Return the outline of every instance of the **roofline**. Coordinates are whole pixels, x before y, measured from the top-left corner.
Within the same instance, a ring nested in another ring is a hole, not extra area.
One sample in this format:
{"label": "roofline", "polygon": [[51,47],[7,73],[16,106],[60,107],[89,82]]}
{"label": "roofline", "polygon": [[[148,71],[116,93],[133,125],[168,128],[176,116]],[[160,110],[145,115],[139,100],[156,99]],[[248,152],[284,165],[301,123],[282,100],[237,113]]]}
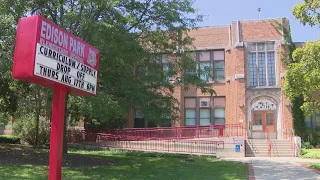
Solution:
{"label": "roofline", "polygon": [[245,22],[256,22],[270,20],[282,20],[284,18],[288,19],[285,17],[281,17],[277,18],[270,18],[258,19],[254,19],[240,20],[236,20],[231,22],[238,22],[236,21]]}

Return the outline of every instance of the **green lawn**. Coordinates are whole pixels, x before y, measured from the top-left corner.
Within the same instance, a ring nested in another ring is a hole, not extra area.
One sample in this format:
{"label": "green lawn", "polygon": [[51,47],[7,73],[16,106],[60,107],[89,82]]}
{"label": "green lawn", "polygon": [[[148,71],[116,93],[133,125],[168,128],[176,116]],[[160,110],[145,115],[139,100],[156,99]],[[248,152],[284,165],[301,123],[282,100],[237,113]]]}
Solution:
{"label": "green lawn", "polygon": [[[108,151],[71,151],[72,154],[91,156],[107,161],[113,162],[113,165],[95,167],[85,168],[63,168],[63,179],[68,180],[84,180],[88,179],[93,180],[144,180],[142,179],[151,180],[204,180],[208,179],[227,180],[241,180],[248,179],[248,165],[234,162],[220,161],[213,158],[214,157],[200,156],[172,155],[166,154],[130,152]],[[6,165],[0,164],[0,179],[13,180],[43,180],[47,179],[47,167],[45,166],[23,164],[15,165]]]}
{"label": "green lawn", "polygon": [[300,156],[302,158],[309,158],[316,159],[320,159],[320,149],[302,149]]}
{"label": "green lawn", "polygon": [[313,168],[313,169],[320,170],[320,163],[307,163],[307,165]]}

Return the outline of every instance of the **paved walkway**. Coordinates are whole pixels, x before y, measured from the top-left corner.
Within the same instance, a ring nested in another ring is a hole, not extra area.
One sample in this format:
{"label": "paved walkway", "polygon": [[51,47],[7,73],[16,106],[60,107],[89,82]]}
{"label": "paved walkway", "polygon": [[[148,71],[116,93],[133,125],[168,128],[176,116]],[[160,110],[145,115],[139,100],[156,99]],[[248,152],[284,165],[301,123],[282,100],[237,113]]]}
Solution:
{"label": "paved walkway", "polygon": [[299,164],[305,162],[316,162],[320,163],[320,160],[311,159],[289,158],[259,158],[255,157],[253,158],[223,158],[224,160],[237,161],[248,163],[252,164],[255,180],[320,180],[320,175],[314,171],[310,169],[304,167]]}

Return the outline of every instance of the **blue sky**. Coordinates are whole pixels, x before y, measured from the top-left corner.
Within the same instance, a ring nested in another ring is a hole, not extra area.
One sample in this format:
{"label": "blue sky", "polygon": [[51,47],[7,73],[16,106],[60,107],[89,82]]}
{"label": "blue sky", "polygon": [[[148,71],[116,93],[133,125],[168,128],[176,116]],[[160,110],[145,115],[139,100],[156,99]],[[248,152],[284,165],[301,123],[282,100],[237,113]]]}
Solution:
{"label": "blue sky", "polygon": [[232,21],[237,20],[245,20],[258,19],[258,13],[257,9],[260,7],[262,9],[260,14],[260,18],[276,18],[285,17],[289,19],[292,31],[292,35],[293,41],[299,42],[302,41],[314,41],[319,39],[320,35],[320,29],[316,27],[304,26],[292,15],[292,10],[294,6],[303,0],[196,0],[195,6],[199,11],[202,14],[206,15],[203,22],[198,25],[203,26],[209,26],[226,25],[231,24]]}

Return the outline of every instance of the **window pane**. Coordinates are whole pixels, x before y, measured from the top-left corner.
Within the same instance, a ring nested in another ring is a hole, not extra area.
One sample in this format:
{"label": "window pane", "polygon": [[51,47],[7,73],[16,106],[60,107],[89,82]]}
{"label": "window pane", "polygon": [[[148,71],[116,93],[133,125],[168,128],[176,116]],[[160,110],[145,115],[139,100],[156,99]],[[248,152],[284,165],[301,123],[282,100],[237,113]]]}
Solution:
{"label": "window pane", "polygon": [[224,69],[225,66],[224,61],[214,61],[214,68],[217,69]]}
{"label": "window pane", "polygon": [[186,116],[184,117],[189,118],[196,118],[196,110],[194,109],[186,109]]}
{"label": "window pane", "polygon": [[265,53],[258,53],[258,61],[259,77],[259,86],[266,86],[266,73],[265,58]]}
{"label": "window pane", "polygon": [[224,107],[225,107],[225,98],[223,97],[215,97],[214,100],[214,107],[221,107],[219,108]]}
{"label": "window pane", "polygon": [[213,54],[214,58],[212,59],[217,60],[224,60],[224,51],[214,51]]}
{"label": "window pane", "polygon": [[217,118],[225,118],[225,109],[214,109],[214,116],[215,120]]}
{"label": "window pane", "polygon": [[250,55],[249,53],[249,73],[250,83],[250,87],[256,87],[257,85],[257,74],[256,59],[256,55],[255,53],[251,53]]}
{"label": "window pane", "polygon": [[270,86],[274,86],[275,84],[275,59],[274,52],[270,53],[267,53],[268,63],[267,61],[268,65],[268,82],[269,80],[268,84],[269,83],[268,85]]}
{"label": "window pane", "polygon": [[306,116],[305,118],[306,128],[311,128],[312,127],[311,116]]}
{"label": "window pane", "polygon": [[270,51],[271,49],[271,51],[275,49],[274,46],[274,42],[267,42],[266,45],[267,50]]}
{"label": "window pane", "polygon": [[210,109],[200,109],[200,118],[210,118]]}
{"label": "window pane", "polygon": [[192,118],[186,118],[185,123],[186,126],[195,126],[196,124],[196,119],[195,118],[191,119]]}
{"label": "window pane", "polygon": [[214,75],[214,80],[220,81],[218,80],[224,80],[225,78],[225,68],[224,70],[225,66],[224,61],[214,61],[214,72],[213,77]]}
{"label": "window pane", "polygon": [[225,119],[223,118],[215,118],[214,120],[214,124],[217,125],[225,125]]}
{"label": "window pane", "polygon": [[188,126],[195,126],[196,124],[196,109],[186,109],[185,120],[185,125]]}
{"label": "window pane", "polygon": [[250,43],[252,44],[248,44],[248,50],[251,51],[256,51],[256,43]]}
{"label": "window pane", "polygon": [[262,115],[260,114],[254,114],[254,120],[253,124],[256,125],[262,125]]}
{"label": "window pane", "polygon": [[135,118],[142,118],[143,117],[142,114],[141,110],[137,109],[135,111]]}
{"label": "window pane", "polygon": [[210,67],[211,69],[210,64],[210,62],[201,62],[199,66],[200,66],[200,79],[205,81],[209,81],[210,73]]}
{"label": "window pane", "polygon": [[258,52],[259,51],[265,51],[265,43],[257,43]]}
{"label": "window pane", "polygon": [[185,98],[185,108],[196,108],[196,98]]}
{"label": "window pane", "polygon": [[200,121],[200,125],[203,126],[211,125],[210,118],[205,118],[207,119],[201,118]]}
{"label": "window pane", "polygon": [[316,128],[320,128],[320,115],[318,112],[315,116],[315,118]]}
{"label": "window pane", "polygon": [[274,125],[274,114],[272,113],[267,113],[266,116],[266,124],[269,125]]}
{"label": "window pane", "polygon": [[210,61],[210,52],[201,52],[199,53],[200,59],[200,61]]}

